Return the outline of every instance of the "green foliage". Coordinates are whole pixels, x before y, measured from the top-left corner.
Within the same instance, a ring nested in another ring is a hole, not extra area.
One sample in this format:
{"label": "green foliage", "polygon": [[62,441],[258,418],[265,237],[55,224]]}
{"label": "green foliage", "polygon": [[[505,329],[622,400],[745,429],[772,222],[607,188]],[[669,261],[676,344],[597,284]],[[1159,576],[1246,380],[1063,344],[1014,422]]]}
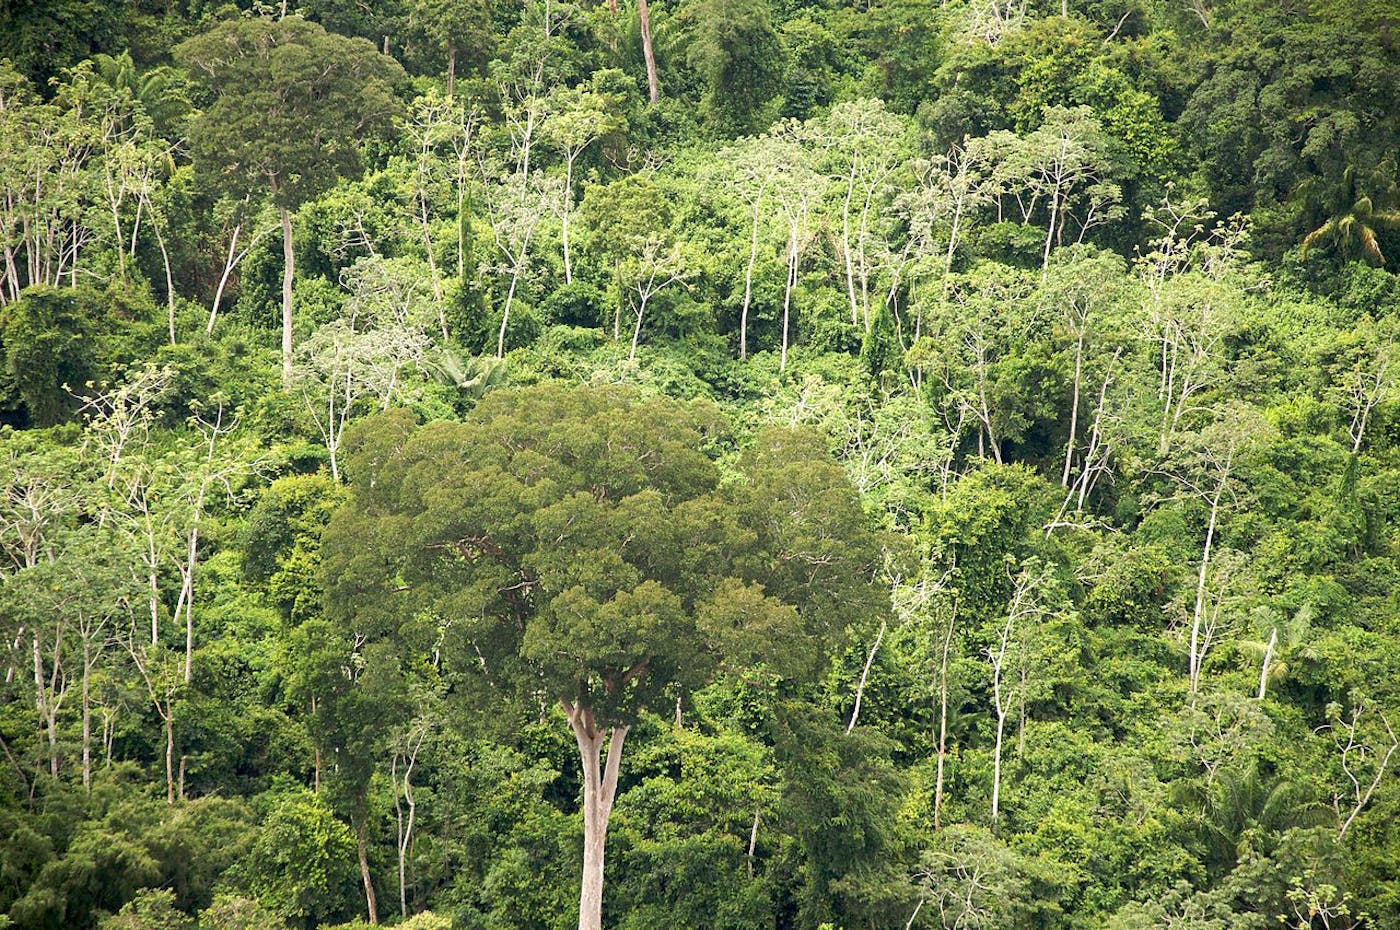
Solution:
{"label": "green foliage", "polygon": [[50,426],[71,415],[79,405],[78,398],[86,383],[103,375],[94,343],[101,324],[92,311],[99,298],[90,292],[65,291],[53,288],[31,288],[18,300],[5,307],[0,317],[0,346],[4,353],[4,390],[6,406],[22,408],[24,418],[38,426]]}
{"label": "green foliage", "polygon": [[285,923],[256,900],[225,893],[221,893],[215,897],[209,906],[200,912],[198,923],[200,930],[283,930]]}
{"label": "green foliage", "polygon": [[174,896],[169,890],[144,890],[124,905],[118,913],[99,922],[97,930],[188,930],[194,926],[192,919],[174,908]]}
{"label": "green foliage", "polygon": [[719,132],[730,136],[746,134],[766,127],[773,115],[775,98],[780,93],[785,72],[784,47],[773,22],[768,2],[740,2],[736,0],[706,0],[689,8],[687,15],[694,18],[687,54],[689,63],[702,74],[707,88],[702,102],[707,115]]}
{"label": "green foliage", "polygon": [[[477,407],[468,425],[430,424],[386,458],[384,440],[405,430],[403,418],[367,423],[350,441],[349,470],[356,483],[355,501],[331,523],[325,548],[327,588],[339,616],[360,629],[382,630],[397,617],[465,611],[480,620],[454,631],[452,646],[464,671],[481,655],[490,678],[513,673],[520,658],[529,662],[529,680],[608,719],[628,720],[675,684],[694,687],[718,663],[769,660],[800,668],[865,590],[860,580],[872,556],[855,500],[813,436],[767,433],[739,464],[748,481],[724,488],[705,450],[721,430],[712,407],[681,404],[617,389],[563,389],[546,385],[518,392],[493,392]],[[780,486],[793,505],[778,510],[772,493]],[[362,549],[366,538],[378,539],[372,551]],[[429,488],[419,475],[439,475]]]}
{"label": "green foliage", "polygon": [[243,868],[248,888],[280,917],[318,921],[342,911],[354,879],[355,841],[350,831],[334,814],[321,796],[303,789],[282,790],[263,800],[267,810]]}
{"label": "green foliage", "polygon": [[190,127],[196,155],[233,191],[241,195],[260,195],[267,191],[278,206],[292,209],[326,189],[336,176],[358,170],[358,144],[368,126],[389,123],[397,106],[391,87],[402,72],[396,62],[379,54],[371,43],[328,33],[324,28],[295,16],[276,20],[245,18],[228,21],[176,48],[177,59],[205,83],[213,99]]}
{"label": "green foliage", "polygon": [[[575,927],[579,854],[590,797],[579,745],[628,726],[607,842],[606,927],[1380,928],[1398,925],[1400,426],[1397,14],[1388,0],[1192,3],[652,0],[650,38],[662,99],[649,104],[640,10],[633,2],[410,0],[234,4],[9,0],[0,9],[0,361],[0,928],[363,928],[379,921],[423,930]],[[279,208],[293,212],[293,379],[278,378]]]}

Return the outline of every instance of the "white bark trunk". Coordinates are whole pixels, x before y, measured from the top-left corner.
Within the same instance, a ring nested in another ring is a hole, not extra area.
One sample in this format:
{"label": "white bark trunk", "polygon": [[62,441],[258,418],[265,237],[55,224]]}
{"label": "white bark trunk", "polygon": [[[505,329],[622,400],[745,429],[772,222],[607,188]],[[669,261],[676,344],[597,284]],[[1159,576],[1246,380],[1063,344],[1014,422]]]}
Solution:
{"label": "white bark trunk", "polygon": [[1267,684],[1270,665],[1277,641],[1277,628],[1273,628],[1267,643],[1265,653],[1262,661],[1258,700],[1263,701],[1266,695]]}
{"label": "white bark trunk", "polygon": [[746,268],[744,297],[741,311],[740,358],[746,360],[748,352],[747,335],[748,319],[752,296],[752,283],[758,252],[760,212],[761,199],[755,199],[754,206],[749,259]]}
{"label": "white bark trunk", "polygon": [[1221,481],[1212,499],[1207,531],[1202,557],[1199,568],[1189,646],[1189,662],[1188,675],[1189,691],[1193,703],[1198,689],[1202,660],[1200,653],[1200,633],[1203,620],[1208,568],[1218,516],[1219,504],[1224,488],[1224,477]]}
{"label": "white bark trunk", "polygon": [[1075,366],[1070,424],[1065,456],[1062,473],[1062,487],[1068,488],[1077,435],[1077,428],[1080,400],[1083,362],[1084,334],[1080,332],[1076,344]]}
{"label": "white bark trunk", "polygon": [[788,271],[787,275],[784,298],[780,356],[780,371],[785,371],[789,345],[791,297],[797,281],[798,249],[796,238],[797,234],[795,229],[791,236],[789,247]]}
{"label": "white bark trunk", "polygon": [[566,155],[566,172],[563,208],[561,220],[562,253],[564,266],[566,284],[572,284],[572,271],[569,228],[569,221],[572,208],[573,196],[573,189],[572,185],[575,154],[572,149]]}
{"label": "white bark trunk", "polygon": [[858,721],[863,699],[863,692],[867,682],[869,673],[878,650],[887,629],[887,624],[883,620],[863,667],[856,691],[853,710],[850,720],[846,729],[847,735],[852,732]]}
{"label": "white bark trunk", "polygon": [[90,685],[93,662],[90,643],[85,636],[83,644],[83,670],[81,686],[82,765],[82,779],[85,793],[91,795],[91,747],[92,739]]}
{"label": "white bark trunk", "polygon": [[602,900],[607,826],[615,796],[623,745],[629,727],[614,726],[608,738],[609,747],[605,762],[600,758],[605,731],[598,727],[590,709],[562,702],[576,738],[582,764],[583,780],[584,853],[580,894],[579,930],[602,930]]}
{"label": "white bark trunk", "polygon": [[948,706],[949,702],[948,673],[950,650],[956,622],[956,601],[950,612],[949,621],[944,639],[940,663],[939,696],[939,726],[933,820],[934,829],[938,830],[941,825],[941,809],[943,800],[945,779],[945,765],[947,750]]}
{"label": "white bark trunk", "polygon": [[647,72],[649,101],[654,106],[659,100],[659,81],[651,34],[648,0],[638,0],[638,10],[640,30]]}

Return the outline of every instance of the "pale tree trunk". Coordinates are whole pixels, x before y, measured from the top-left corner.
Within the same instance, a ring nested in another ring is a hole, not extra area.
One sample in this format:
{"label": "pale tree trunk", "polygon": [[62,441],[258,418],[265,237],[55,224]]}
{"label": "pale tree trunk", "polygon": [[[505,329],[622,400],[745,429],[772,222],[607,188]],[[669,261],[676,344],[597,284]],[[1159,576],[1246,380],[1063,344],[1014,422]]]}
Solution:
{"label": "pale tree trunk", "polygon": [[518,268],[513,272],[503,312],[503,316],[498,333],[497,358],[504,358],[504,347],[509,321],[510,312],[516,291],[519,278],[519,272]]}
{"label": "pale tree trunk", "polygon": [[165,754],[165,764],[167,795],[167,802],[169,806],[174,806],[176,797],[175,786],[176,782],[174,757],[175,753],[175,739],[173,723],[173,708],[168,705],[162,714],[166,741]]}
{"label": "pale tree trunk", "polygon": [[761,198],[756,198],[754,202],[753,218],[749,259],[746,267],[744,296],[741,310],[740,359],[746,359],[748,353],[747,334],[748,320],[752,296],[752,282],[758,253]]}
{"label": "pale tree trunk", "polygon": [[151,653],[144,647],[137,647],[134,627],[130,639],[125,645],[142,680],[152,703],[162,721],[165,740],[165,767],[167,802],[171,807],[175,804],[176,796],[174,705],[176,690],[168,678],[169,669],[155,670],[164,678],[159,688],[156,679],[152,676]]}
{"label": "pale tree trunk", "polygon": [[454,45],[449,45],[448,51],[447,74],[447,82],[446,93],[449,100],[453,97],[455,90],[455,82],[456,60],[457,51]]}
{"label": "pale tree trunk", "polygon": [[780,353],[780,371],[785,371],[789,346],[791,297],[797,282],[798,248],[795,230],[791,237],[789,245],[788,269],[784,297],[782,329]]}
{"label": "pale tree trunk", "polygon": [[241,262],[261,240],[276,230],[276,226],[266,228],[256,233],[241,251],[235,251],[242,227],[240,223],[233,231],[229,249],[212,304],[210,316],[206,328],[206,334],[212,334],[229,278]]}
{"label": "pale tree trunk", "polygon": [[1018,589],[1008,613],[1007,620],[1001,635],[998,650],[988,650],[993,670],[993,691],[995,710],[997,719],[994,748],[993,782],[991,798],[991,820],[994,826],[998,820],[1005,722],[1011,705],[1004,695],[1003,682],[1006,655],[1018,609],[1021,593]]}
{"label": "pale tree trunk", "polygon": [[1220,501],[1224,488],[1223,476],[1212,498],[1206,536],[1199,568],[1189,646],[1189,666],[1188,670],[1189,690],[1193,706],[1199,683],[1202,660],[1200,653],[1200,632],[1203,619],[1208,569],[1217,521]]}
{"label": "pale tree trunk", "polygon": [[1277,642],[1277,628],[1273,628],[1270,635],[1262,661],[1258,700],[1263,701],[1266,695],[1267,684],[1270,665]]}
{"label": "pale tree trunk", "polygon": [[378,925],[377,901],[367,857],[367,843],[366,839],[367,825],[367,813],[363,811],[357,819],[356,830],[357,858],[366,900],[368,922],[372,925]]}
{"label": "pale tree trunk", "polygon": [[647,70],[649,103],[655,105],[659,100],[659,86],[656,62],[652,43],[648,0],[638,0],[638,11],[643,50]]}
{"label": "pale tree trunk", "polygon": [[634,361],[639,342],[640,333],[649,297],[649,294],[642,294],[636,315],[635,325],[629,352],[629,362]]}
{"label": "pale tree trunk", "polygon": [[59,755],[57,725],[57,717],[62,695],[57,689],[57,684],[60,680],[60,648],[62,632],[61,626],[55,637],[52,684],[46,682],[40,634],[37,628],[33,635],[33,665],[36,690],[36,704],[48,744],[49,766],[51,775],[56,778],[59,773]]}
{"label": "pale tree trunk", "polygon": [[497,358],[503,358],[506,338],[512,306],[517,290],[519,280],[523,272],[534,230],[533,223],[527,230],[522,244],[518,252],[513,254],[503,249],[512,262],[511,279],[503,311],[502,319],[498,333]]}
{"label": "pale tree trunk", "polygon": [[887,624],[882,620],[878,633],[865,661],[861,675],[857,686],[852,714],[846,729],[847,735],[852,732],[857,723],[862,704],[864,690],[867,683],[870,670],[887,629]]}
{"label": "pale tree trunk", "polygon": [[85,635],[83,643],[83,670],[81,688],[82,766],[84,792],[91,795],[91,751],[92,739],[90,686],[92,668],[94,663],[90,640]]}
{"label": "pale tree trunk", "polygon": [[293,236],[290,212],[285,207],[279,208],[282,229],[284,265],[282,283],[282,385],[284,390],[290,388],[293,374],[293,293],[294,258]]}
{"label": "pale tree trunk", "polygon": [[[855,185],[855,158],[853,154],[842,210],[842,240],[841,245],[843,254],[845,275],[851,314],[851,321],[853,326],[860,324],[859,304],[856,293],[850,241],[850,207]],[[866,329],[870,328],[867,321]]]}
{"label": "pale tree trunk", "polygon": [[1058,183],[1051,197],[1051,208],[1049,226],[1043,252],[1042,267],[1042,283],[1048,274],[1048,261],[1055,235],[1056,225],[1059,218],[1060,205],[1060,193]]}
{"label": "pale tree trunk", "polygon": [[747,868],[749,876],[752,877],[754,873],[753,863],[756,850],[760,820],[760,807],[756,806],[747,850]]}
{"label": "pale tree trunk", "polygon": [[196,568],[199,531],[198,524],[189,530],[188,561],[183,574],[183,584],[181,596],[185,613],[186,636],[183,675],[185,684],[190,684],[192,680],[192,656],[194,645],[193,612],[194,578]]}
{"label": "pale tree trunk", "polygon": [[612,726],[608,741],[608,751],[605,762],[600,758],[605,730],[598,727],[590,708],[561,701],[576,738],[582,764],[583,788],[584,852],[580,895],[579,930],[602,930],[602,894],[603,890],[606,832],[615,796],[624,741],[628,731],[628,726]]}
{"label": "pale tree trunk", "polygon": [[443,306],[443,292],[441,276],[435,259],[426,190],[420,189],[418,194],[419,200],[419,219],[425,254],[429,267],[430,278],[436,306],[440,331],[444,340],[448,338],[448,334]]}
{"label": "pale tree trunk", "polygon": [[562,250],[566,284],[571,284],[573,280],[572,270],[569,229],[570,214],[572,210],[573,192],[572,182],[575,157],[571,150],[566,156],[566,173],[564,195],[563,210],[561,218],[561,228]]}
{"label": "pale tree trunk", "polygon": [[239,224],[234,227],[231,236],[228,253],[212,303],[210,316],[206,329],[206,334],[212,334],[225,288],[234,266],[238,239],[243,227]]}
{"label": "pale tree trunk", "polygon": [[1083,360],[1084,336],[1081,331],[1076,342],[1075,369],[1074,374],[1072,403],[1069,433],[1062,473],[1062,487],[1068,488],[1077,435],[1077,429],[1080,401]]}
{"label": "pale tree trunk", "polygon": [[991,818],[994,825],[997,820],[999,813],[999,799],[1001,779],[1002,757],[1002,750],[1004,734],[1004,726],[1006,715],[998,708],[994,756],[993,788],[991,802]]}
{"label": "pale tree trunk", "polygon": [[[149,557],[147,578],[148,588],[148,602],[151,621],[151,641],[152,645],[158,644],[159,618],[159,581],[153,537],[148,537],[148,557]],[[148,534],[153,534],[154,531],[148,528]]]}
{"label": "pale tree trunk", "polygon": [[[411,741],[402,755],[406,764],[400,781],[397,769],[400,754],[396,752],[391,775],[396,784],[395,802],[398,831],[397,856],[400,912],[403,919],[408,919],[408,860],[413,841],[413,834],[416,818],[416,800],[413,793],[412,776],[418,752],[425,737],[421,737],[416,743]],[[403,807],[406,803],[407,814],[405,818]],[[400,791],[403,802],[400,802]]]}
{"label": "pale tree trunk", "polygon": [[955,629],[956,615],[956,601],[950,613],[941,653],[939,684],[939,727],[933,817],[933,826],[936,831],[941,827],[941,809],[944,795],[945,775],[945,765],[947,753],[948,707],[949,701],[948,672],[951,644]]}
{"label": "pale tree trunk", "polygon": [[620,340],[620,323],[622,311],[622,305],[625,298],[621,275],[620,259],[615,261],[614,280],[616,295],[613,334],[614,341]]}
{"label": "pale tree trunk", "polygon": [[177,338],[176,304],[172,270],[166,244],[158,223],[153,222],[152,227],[155,231],[162,258],[167,291],[168,330],[170,345],[176,345]]}

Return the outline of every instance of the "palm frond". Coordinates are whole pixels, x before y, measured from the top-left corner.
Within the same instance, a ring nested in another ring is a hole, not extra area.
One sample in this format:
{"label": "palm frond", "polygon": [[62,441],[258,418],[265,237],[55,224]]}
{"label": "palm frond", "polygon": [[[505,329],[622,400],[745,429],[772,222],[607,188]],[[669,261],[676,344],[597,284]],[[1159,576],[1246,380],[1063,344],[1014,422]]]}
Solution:
{"label": "palm frond", "polygon": [[1390,210],[1388,211],[1379,211],[1372,214],[1371,221],[1371,226],[1389,229],[1400,229],[1400,210]]}
{"label": "palm frond", "polygon": [[1336,232],[1338,222],[1334,219],[1329,219],[1321,226],[1307,234],[1302,241],[1301,258],[1306,261],[1308,253],[1312,246],[1321,240],[1331,236]]}
{"label": "palm frond", "polygon": [[1363,223],[1357,223],[1357,235],[1364,253],[1372,264],[1378,267],[1385,265],[1385,258],[1381,251],[1373,229]]}

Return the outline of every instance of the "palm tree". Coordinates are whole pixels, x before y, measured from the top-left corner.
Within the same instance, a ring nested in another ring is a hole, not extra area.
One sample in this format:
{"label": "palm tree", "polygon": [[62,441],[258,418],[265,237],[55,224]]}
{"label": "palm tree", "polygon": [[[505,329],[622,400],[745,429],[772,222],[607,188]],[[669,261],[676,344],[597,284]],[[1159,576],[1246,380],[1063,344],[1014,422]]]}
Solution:
{"label": "palm tree", "polygon": [[1306,260],[1310,248],[1317,243],[1330,240],[1342,254],[1354,254],[1358,249],[1366,261],[1374,267],[1385,266],[1385,257],[1381,251],[1377,237],[1377,230],[1400,230],[1400,210],[1377,210],[1371,197],[1360,191],[1352,167],[1348,167],[1343,174],[1342,190],[1344,194],[1339,203],[1339,211],[1305,236],[1302,242],[1302,259]]}
{"label": "palm tree", "polygon": [[96,78],[114,90],[128,92],[133,100],[140,103],[145,113],[159,124],[167,123],[184,112],[185,104],[173,81],[173,73],[168,67],[159,67],[143,72],[138,70],[129,52],[125,50],[116,57],[99,53],[93,57]]}

